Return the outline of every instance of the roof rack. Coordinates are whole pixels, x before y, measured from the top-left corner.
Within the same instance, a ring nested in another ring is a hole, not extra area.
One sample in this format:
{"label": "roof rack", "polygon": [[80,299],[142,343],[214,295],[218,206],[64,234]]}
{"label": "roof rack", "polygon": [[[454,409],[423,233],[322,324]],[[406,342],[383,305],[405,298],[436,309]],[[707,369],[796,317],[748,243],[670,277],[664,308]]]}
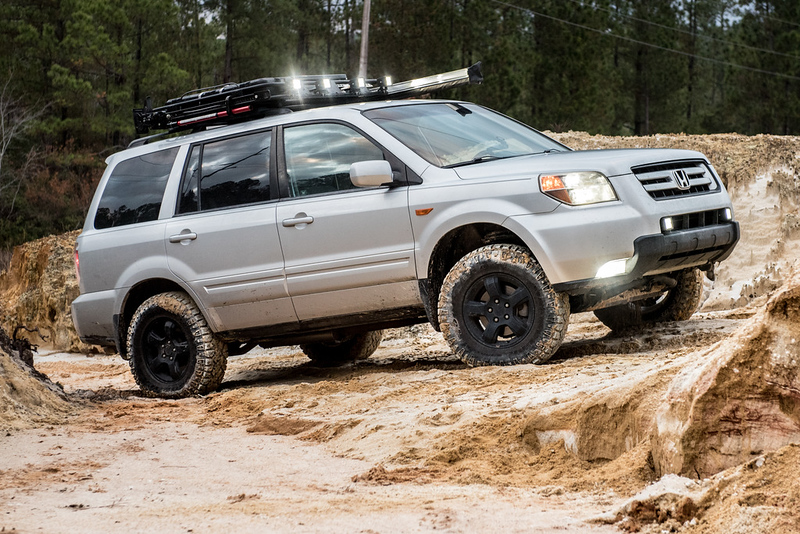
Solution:
{"label": "roof rack", "polygon": [[[147,134],[152,129],[170,131],[151,137],[158,137],[179,131],[214,125],[229,124],[292,111],[345,103],[410,98],[468,84],[478,84],[482,83],[481,63],[477,62],[472,67],[393,84],[390,77],[375,79],[349,79],[343,74],[326,76],[318,75],[287,77],[262,78],[240,83],[223,85],[191,91],[177,98],[169,100],[164,106],[153,108],[149,97],[144,108],[132,110],[137,134]],[[135,140],[136,144],[147,142],[150,138]]]}

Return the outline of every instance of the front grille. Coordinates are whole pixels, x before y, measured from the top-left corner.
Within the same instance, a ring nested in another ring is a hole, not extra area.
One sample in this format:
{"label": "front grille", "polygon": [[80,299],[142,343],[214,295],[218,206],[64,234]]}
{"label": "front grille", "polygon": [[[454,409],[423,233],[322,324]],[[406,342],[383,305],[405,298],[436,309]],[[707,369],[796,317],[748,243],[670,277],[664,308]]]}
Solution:
{"label": "front grille", "polygon": [[725,223],[729,221],[729,216],[723,208],[714,210],[677,215],[671,216],[672,222],[672,231],[688,230],[713,226]]}
{"label": "front grille", "polygon": [[719,186],[716,179],[708,166],[702,161],[680,161],[637,167],[631,169],[650,196],[656,200],[664,200],[673,198],[700,195],[718,190]]}

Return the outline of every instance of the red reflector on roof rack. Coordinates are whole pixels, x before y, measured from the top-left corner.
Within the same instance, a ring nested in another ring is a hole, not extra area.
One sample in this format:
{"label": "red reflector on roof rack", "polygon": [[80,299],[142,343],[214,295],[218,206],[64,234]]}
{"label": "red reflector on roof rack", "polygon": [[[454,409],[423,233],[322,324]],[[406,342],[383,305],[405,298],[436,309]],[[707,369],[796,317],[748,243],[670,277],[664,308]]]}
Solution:
{"label": "red reflector on roof rack", "polygon": [[[207,114],[202,116],[196,117],[189,119],[177,121],[177,126],[184,126],[196,123],[214,119],[219,118],[224,118],[228,116],[227,111],[220,111],[222,112]],[[232,114],[238,114],[247,112],[251,111],[251,106],[243,106],[232,110]]]}
{"label": "red reflector on roof rack", "polygon": [[177,122],[178,126],[182,126],[213,119],[220,116],[224,117],[228,112],[222,112],[220,113],[213,113],[201,116],[195,117],[185,120],[179,121]]}

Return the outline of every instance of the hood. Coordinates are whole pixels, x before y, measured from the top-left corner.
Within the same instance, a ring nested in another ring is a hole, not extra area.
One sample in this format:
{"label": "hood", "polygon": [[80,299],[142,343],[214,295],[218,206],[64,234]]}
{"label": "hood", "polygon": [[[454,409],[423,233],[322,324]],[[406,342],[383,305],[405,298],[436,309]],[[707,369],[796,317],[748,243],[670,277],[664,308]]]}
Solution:
{"label": "hood", "polygon": [[461,179],[477,179],[499,174],[505,178],[526,177],[543,173],[559,173],[577,171],[598,171],[610,177],[631,173],[631,167],[649,164],[655,164],[679,160],[707,160],[703,154],[695,151],[679,149],[619,149],[560,152],[533,155],[483,162],[454,169]]}

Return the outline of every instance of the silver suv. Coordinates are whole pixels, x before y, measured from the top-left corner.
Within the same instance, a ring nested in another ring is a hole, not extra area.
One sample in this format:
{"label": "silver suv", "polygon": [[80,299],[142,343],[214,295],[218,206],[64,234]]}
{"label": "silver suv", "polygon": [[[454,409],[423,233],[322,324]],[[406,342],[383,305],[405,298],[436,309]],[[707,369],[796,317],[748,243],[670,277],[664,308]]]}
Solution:
{"label": "silver suv", "polygon": [[207,393],[220,387],[228,357],[254,348],[297,344],[315,362],[328,365],[368,357],[380,344],[382,329],[427,322],[442,333],[456,355],[473,366],[544,362],[556,352],[566,332],[570,313],[592,311],[611,329],[689,318],[701,302],[703,271],[712,278],[715,264],[729,256],[740,235],[728,195],[709,161],[699,152],[664,149],[574,151],[523,124],[478,105],[458,101],[412,100],[354,103],[277,115],[140,145],[110,156],[76,247],[81,293],[72,305],[72,316],[82,341],[116,346],[145,394],[172,397]]}

